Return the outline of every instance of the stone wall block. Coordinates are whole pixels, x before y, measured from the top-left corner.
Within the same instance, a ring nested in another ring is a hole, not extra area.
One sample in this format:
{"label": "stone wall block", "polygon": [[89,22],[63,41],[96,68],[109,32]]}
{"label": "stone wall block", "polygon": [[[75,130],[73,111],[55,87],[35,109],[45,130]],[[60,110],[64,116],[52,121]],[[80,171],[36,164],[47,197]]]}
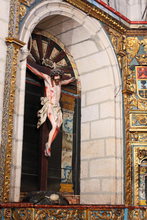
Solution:
{"label": "stone wall block", "polygon": [[98,89],[98,88],[92,91],[88,91],[87,94],[86,99],[87,97],[86,101],[86,104],[89,105],[93,104],[98,103],[109,101],[111,100],[112,101],[114,97],[113,89],[112,86],[108,85],[110,86],[108,86],[101,88]]}
{"label": "stone wall block", "polygon": [[[85,57],[87,57],[97,52],[97,48],[95,44],[92,40],[88,39],[86,40],[70,46],[68,48],[70,52],[75,59],[75,60],[84,58]],[[80,54],[79,52],[80,50]]]}
{"label": "stone wall block", "polygon": [[87,193],[85,192],[91,193],[91,192],[95,193],[100,191],[100,180],[98,179],[90,179],[88,180],[82,180],[81,183],[81,194],[82,192]]}
{"label": "stone wall block", "polygon": [[85,123],[81,124],[81,139],[82,141],[89,140],[90,136],[90,124],[88,123]]}
{"label": "stone wall block", "polygon": [[113,101],[109,101],[107,102],[101,103],[100,106],[100,118],[103,119],[101,118],[115,117],[115,106]]}
{"label": "stone wall block", "polygon": [[93,141],[89,141],[82,143],[81,147],[81,151],[82,159],[90,159],[104,157],[105,153],[105,151],[104,153],[105,149],[104,144],[105,144],[104,140],[95,140]]}
{"label": "stone wall block", "polygon": [[84,122],[93,121],[99,119],[99,106],[97,105],[93,105],[86,107],[82,108],[82,113],[81,111],[82,116],[81,121]]}
{"label": "stone wall block", "polygon": [[81,179],[86,178],[88,178],[89,174],[89,165],[88,161],[81,161],[81,174],[80,175]]}
{"label": "stone wall block", "polygon": [[113,119],[103,119],[105,120],[100,120],[92,122],[91,123],[91,138],[94,139],[98,138],[113,137],[115,136],[115,120]]}
{"label": "stone wall block", "polygon": [[104,159],[99,159],[91,160],[90,163],[90,177],[114,177],[115,175],[115,160],[112,158],[102,158]]}

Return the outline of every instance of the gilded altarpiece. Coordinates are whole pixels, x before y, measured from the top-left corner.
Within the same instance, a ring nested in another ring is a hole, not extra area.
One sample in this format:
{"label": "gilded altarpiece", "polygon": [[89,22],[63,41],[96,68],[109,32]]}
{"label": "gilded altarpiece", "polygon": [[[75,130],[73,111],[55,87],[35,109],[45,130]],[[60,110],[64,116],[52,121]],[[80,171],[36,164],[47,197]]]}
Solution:
{"label": "gilded altarpiece", "polygon": [[[147,146],[147,106],[146,102],[147,98],[147,66],[146,68],[147,60],[147,39],[145,35],[145,30],[142,34],[134,30],[133,35],[128,29],[123,35],[118,31],[104,24],[105,30],[106,30],[114,48],[122,74],[122,89],[124,105],[124,114],[125,124],[124,123],[125,146],[125,204],[142,205],[146,205],[145,178],[146,174],[145,161],[143,165],[139,158],[139,154],[137,152],[143,149],[145,150]],[[142,158],[143,161],[146,158]]]}
{"label": "gilded altarpiece", "polygon": [[[145,184],[146,180],[145,176],[146,176],[146,157],[143,153],[144,157],[140,158],[140,153],[138,152],[146,151],[147,147],[147,106],[146,102],[147,98],[147,66],[146,68],[147,60],[147,39],[144,35],[140,36],[129,36],[129,33],[123,36],[114,30],[106,26],[107,31],[115,50],[122,73],[122,89],[124,104],[125,132],[124,130],[125,136],[125,187],[126,185],[125,194],[125,204],[142,205],[147,205],[146,198],[146,188]],[[139,35],[137,32],[134,34]]]}
{"label": "gilded altarpiece", "polygon": [[[147,38],[143,36],[138,36],[136,37],[127,37],[126,42],[126,48],[128,59],[128,80],[130,81],[130,85],[132,92],[128,97],[128,104],[130,121],[129,130],[129,139],[131,151],[131,156],[132,162],[130,165],[132,168],[130,179],[132,178],[132,203],[135,205],[147,205],[146,201],[145,178],[146,172],[146,168],[145,156],[144,151],[146,151],[147,143],[147,134],[146,136],[147,128],[147,107],[146,102],[147,98],[146,93],[146,72],[147,50]],[[127,170],[127,165],[126,168]]]}

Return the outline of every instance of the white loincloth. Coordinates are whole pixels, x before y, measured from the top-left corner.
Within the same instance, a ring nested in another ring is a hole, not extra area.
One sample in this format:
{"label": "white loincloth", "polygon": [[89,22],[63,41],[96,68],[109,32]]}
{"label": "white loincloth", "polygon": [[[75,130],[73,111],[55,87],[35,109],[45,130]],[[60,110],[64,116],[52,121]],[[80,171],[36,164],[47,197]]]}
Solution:
{"label": "white loincloth", "polygon": [[37,128],[39,128],[46,120],[49,114],[52,114],[56,123],[57,123],[57,127],[59,123],[61,126],[62,120],[62,115],[61,108],[59,104],[58,105],[56,104],[51,103],[47,97],[41,97],[41,105],[43,105],[43,106],[37,113],[37,115],[39,118],[37,125]]}

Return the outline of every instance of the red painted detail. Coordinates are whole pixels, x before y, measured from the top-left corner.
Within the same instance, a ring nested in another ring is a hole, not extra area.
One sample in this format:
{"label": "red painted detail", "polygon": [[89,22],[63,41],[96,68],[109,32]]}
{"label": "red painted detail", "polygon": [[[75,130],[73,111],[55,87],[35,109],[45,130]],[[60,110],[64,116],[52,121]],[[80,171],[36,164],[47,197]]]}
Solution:
{"label": "red painted detail", "polygon": [[96,2],[100,4],[106,8],[110,11],[112,12],[121,18],[125,21],[129,23],[130,24],[147,24],[147,21],[132,21],[130,20],[122,14],[111,7],[101,0],[95,0]]}
{"label": "red painted detail", "polygon": [[76,210],[83,209],[81,210],[86,209],[92,210],[93,209],[102,210],[109,209],[107,210],[116,209],[121,209],[128,208],[129,210],[138,209],[142,210],[146,210],[146,206],[138,206],[122,205],[80,205],[82,204],[76,205],[78,204],[74,205],[37,205],[30,203],[23,203],[17,202],[13,202],[11,203],[0,203],[0,208],[31,208],[37,208],[35,209],[42,208],[47,208],[64,209],[78,209]]}

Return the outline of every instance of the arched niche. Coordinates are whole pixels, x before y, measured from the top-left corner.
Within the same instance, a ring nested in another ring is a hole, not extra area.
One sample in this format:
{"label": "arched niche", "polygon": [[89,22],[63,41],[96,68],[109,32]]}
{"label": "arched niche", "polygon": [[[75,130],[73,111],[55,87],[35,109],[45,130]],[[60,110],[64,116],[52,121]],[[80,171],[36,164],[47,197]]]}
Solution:
{"label": "arched niche", "polygon": [[34,191],[42,190],[73,194],[78,194],[79,190],[79,180],[74,176],[79,176],[79,168],[78,170],[79,164],[80,141],[79,137],[80,129],[79,124],[77,124],[77,117],[80,122],[80,111],[78,114],[77,109],[80,109],[80,92],[78,86],[78,77],[76,76],[77,72],[74,62],[69,52],[59,40],[47,32],[34,30],[29,41],[30,52],[27,58],[27,62],[36,69],[46,74],[50,72],[54,65],[62,70],[64,73],[62,80],[65,80],[75,76],[76,80],[68,85],[62,87],[61,98],[61,102],[63,117],[63,123],[59,133],[52,145],[51,150],[51,157],[45,157],[44,152],[49,133],[52,127],[48,118],[43,125],[37,131],[37,111],[41,108],[40,104],[40,100],[44,93],[45,88],[44,81],[35,75],[27,68],[26,75],[25,100],[24,123],[23,148],[22,155],[21,191],[22,195]]}
{"label": "arched niche", "polygon": [[[120,72],[115,53],[109,40],[104,30],[99,21],[90,17],[83,12],[66,3],[60,1],[42,2],[32,9],[23,24],[20,34],[20,39],[26,43],[26,47],[23,48],[23,55],[27,47],[30,36],[36,26],[42,31],[47,31],[61,41],[69,51],[73,58],[77,67],[80,76],[81,84],[82,105],[81,109],[82,113],[81,130],[81,173],[80,180],[81,190],[80,195],[81,199],[81,203],[118,204],[123,203],[123,167],[122,126],[122,97],[120,92],[121,82]],[[26,62],[25,60],[20,64],[19,75],[20,79],[18,83],[19,94],[18,99],[18,106],[20,106],[20,93],[24,98],[24,90],[26,66]],[[18,201],[20,182],[17,187],[16,192],[12,192],[12,196]],[[22,121],[23,115],[24,114],[23,110],[18,110],[17,122]],[[20,174],[20,168],[13,170],[13,171]],[[16,136],[18,135],[19,125],[16,130]],[[14,180],[12,185],[16,186],[16,181]],[[20,146],[19,150],[19,156],[22,151]],[[21,160],[19,160],[18,165],[21,166]],[[22,108],[24,102],[22,100]],[[22,137],[22,132],[19,136]],[[19,113],[21,111],[21,116]]]}

